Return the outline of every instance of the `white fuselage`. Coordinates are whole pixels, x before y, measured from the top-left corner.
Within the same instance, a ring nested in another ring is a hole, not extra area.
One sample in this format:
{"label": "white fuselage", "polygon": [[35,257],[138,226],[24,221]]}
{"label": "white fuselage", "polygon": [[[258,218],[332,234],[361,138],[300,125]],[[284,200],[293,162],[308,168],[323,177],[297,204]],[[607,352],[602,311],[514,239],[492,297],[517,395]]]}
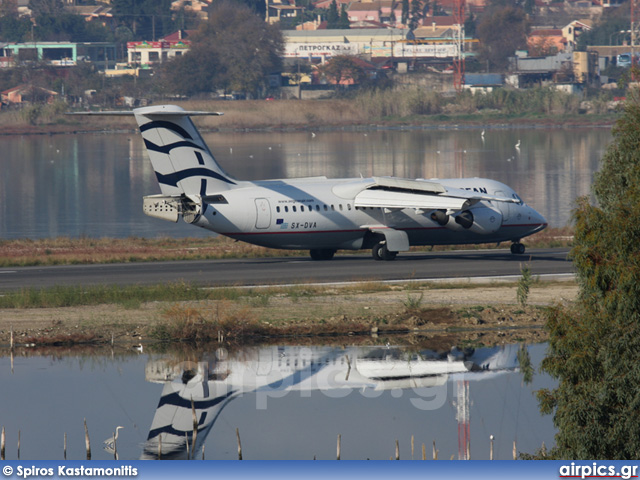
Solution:
{"label": "white fuselage", "polygon": [[[441,226],[428,215],[432,212],[412,208],[390,209],[371,207],[355,207],[355,197],[371,179],[342,179],[310,178],[309,179],[271,180],[252,182],[239,182],[235,188],[222,192],[224,201],[210,203],[194,224],[238,240],[267,247],[293,249],[327,248],[355,250],[368,247],[367,236],[372,228],[390,228],[406,232],[411,245],[494,243],[505,241],[515,241],[543,229],[546,225],[545,218],[525,203],[510,203],[483,201],[471,207],[471,212],[481,207],[488,207],[500,212],[499,225],[490,233]],[[511,188],[495,180],[476,178],[437,180],[444,186],[504,197],[519,198]]]}

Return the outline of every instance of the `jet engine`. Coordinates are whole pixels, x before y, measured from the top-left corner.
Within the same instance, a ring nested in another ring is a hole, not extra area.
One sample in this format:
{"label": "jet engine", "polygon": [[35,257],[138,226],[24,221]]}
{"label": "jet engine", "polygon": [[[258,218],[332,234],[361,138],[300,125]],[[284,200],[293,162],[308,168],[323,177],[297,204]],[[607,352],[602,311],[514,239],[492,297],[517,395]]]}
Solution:
{"label": "jet engine", "polygon": [[443,210],[436,210],[430,214],[431,219],[440,225],[455,231],[464,231],[466,230],[481,234],[490,234],[495,232],[502,226],[502,214],[499,210],[486,206],[481,206],[469,209],[450,215]]}

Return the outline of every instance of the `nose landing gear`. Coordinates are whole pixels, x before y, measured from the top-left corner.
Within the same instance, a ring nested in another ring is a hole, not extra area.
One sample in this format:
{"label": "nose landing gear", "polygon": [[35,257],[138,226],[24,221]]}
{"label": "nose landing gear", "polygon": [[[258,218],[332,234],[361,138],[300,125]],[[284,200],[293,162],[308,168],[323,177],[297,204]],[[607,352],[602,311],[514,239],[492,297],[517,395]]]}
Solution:
{"label": "nose landing gear", "polygon": [[526,249],[525,245],[521,243],[518,241],[512,243],[510,249],[512,254],[516,254],[519,255],[524,254]]}
{"label": "nose landing gear", "polygon": [[334,257],[336,250],[328,249],[310,249],[310,255],[312,259],[317,261],[330,260]]}

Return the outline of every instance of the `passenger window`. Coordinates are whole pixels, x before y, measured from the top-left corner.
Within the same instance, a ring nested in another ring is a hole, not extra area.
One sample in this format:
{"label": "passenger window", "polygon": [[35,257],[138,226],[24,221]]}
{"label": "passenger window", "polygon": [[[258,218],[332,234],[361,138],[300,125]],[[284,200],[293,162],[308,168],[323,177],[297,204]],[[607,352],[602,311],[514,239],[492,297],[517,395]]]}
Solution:
{"label": "passenger window", "polygon": [[316,204],[316,211],[320,211],[320,205],[318,204]]}
{"label": "passenger window", "polygon": [[285,206],[284,209],[285,212],[288,212],[288,206]]}
{"label": "passenger window", "polygon": [[343,209],[343,205],[341,204],[339,204],[339,210],[342,211]]}
{"label": "passenger window", "polygon": [[347,204],[347,208],[350,212],[351,208],[351,205],[349,204]]}
{"label": "passenger window", "polygon": [[331,208],[332,209],[330,210],[335,211],[335,207],[332,203]]}
{"label": "passenger window", "polygon": [[292,209],[293,212],[297,212],[297,210],[296,206],[293,206]]}
{"label": "passenger window", "polygon": [[280,213],[280,208],[278,205],[276,208],[277,213]]}
{"label": "passenger window", "polygon": [[327,211],[328,210],[328,206],[326,205],[324,205],[324,211]]}

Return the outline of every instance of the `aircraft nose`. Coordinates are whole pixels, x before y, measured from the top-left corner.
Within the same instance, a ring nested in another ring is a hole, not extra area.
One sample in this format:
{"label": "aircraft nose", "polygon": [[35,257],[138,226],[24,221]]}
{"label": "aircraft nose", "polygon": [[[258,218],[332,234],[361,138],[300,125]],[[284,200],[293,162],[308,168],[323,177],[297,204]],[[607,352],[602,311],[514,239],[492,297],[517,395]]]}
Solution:
{"label": "aircraft nose", "polygon": [[531,224],[536,227],[536,231],[540,231],[544,229],[548,226],[548,223],[544,216],[535,210],[531,208],[529,215],[529,219]]}

